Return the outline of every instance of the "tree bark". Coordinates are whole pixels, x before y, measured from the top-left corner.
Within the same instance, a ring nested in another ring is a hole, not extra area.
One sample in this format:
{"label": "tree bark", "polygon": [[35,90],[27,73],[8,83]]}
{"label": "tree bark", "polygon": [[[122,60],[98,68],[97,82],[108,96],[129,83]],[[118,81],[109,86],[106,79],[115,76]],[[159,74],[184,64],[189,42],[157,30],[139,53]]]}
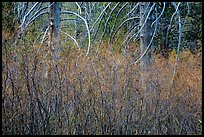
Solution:
{"label": "tree bark", "polygon": [[[141,2],[140,5],[140,27],[144,26],[143,27],[141,30],[140,35],[140,44],[141,48],[140,53],[142,55],[144,53],[148,46],[152,37],[153,31],[151,27],[152,19],[152,15],[150,14],[145,24],[145,20],[146,18],[148,11],[149,13],[150,7],[147,2]],[[151,64],[152,60],[152,54],[151,49],[153,48],[149,48],[148,52],[147,52],[141,60],[140,62],[141,74],[141,82],[143,90],[150,90],[148,89],[147,89],[149,77]]]}
{"label": "tree bark", "polygon": [[[50,12],[49,16],[50,22],[50,27],[49,38],[48,45],[52,50],[51,54],[52,52],[54,55],[53,54],[54,58],[54,61],[59,61],[60,57],[60,15],[61,9],[60,2],[55,2],[50,8]],[[52,2],[51,3],[52,5]]]}
{"label": "tree bark", "polygon": [[51,70],[53,70],[53,68],[51,64],[50,63],[53,59],[53,63],[56,67],[57,70],[57,64],[59,63],[60,57],[60,17],[61,9],[60,2],[55,2],[54,4],[53,3],[54,2],[50,2],[50,4],[52,4],[53,4],[52,6],[50,8],[49,14],[50,24],[49,23],[50,28],[48,36],[48,54],[49,54],[48,58],[46,58],[45,74],[45,78],[48,79],[52,78],[51,77]]}

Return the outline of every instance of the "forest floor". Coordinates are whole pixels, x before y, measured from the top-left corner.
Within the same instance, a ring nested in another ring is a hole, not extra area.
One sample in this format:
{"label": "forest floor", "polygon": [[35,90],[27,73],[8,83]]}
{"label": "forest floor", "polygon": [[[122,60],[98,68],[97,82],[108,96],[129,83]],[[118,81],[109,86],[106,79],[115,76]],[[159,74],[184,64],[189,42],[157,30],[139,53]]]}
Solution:
{"label": "forest floor", "polygon": [[81,50],[81,52],[75,49],[64,50],[61,55],[61,59],[57,66],[46,55],[47,51],[43,48],[22,46],[15,49],[3,49],[3,54],[2,59],[4,67],[2,73],[2,133],[5,134],[202,134],[202,58],[197,55],[192,55],[189,50],[180,52],[175,78],[173,84],[173,70],[176,58],[176,54],[174,51],[170,52],[168,60],[164,58],[159,54],[154,54],[154,59],[149,78],[151,91],[146,92],[142,90],[140,81],[141,77],[141,72],[138,64],[133,64],[135,58],[130,54],[124,55],[120,52],[116,51],[110,51],[106,49],[100,49],[98,54],[91,53],[85,58],[85,51]]}

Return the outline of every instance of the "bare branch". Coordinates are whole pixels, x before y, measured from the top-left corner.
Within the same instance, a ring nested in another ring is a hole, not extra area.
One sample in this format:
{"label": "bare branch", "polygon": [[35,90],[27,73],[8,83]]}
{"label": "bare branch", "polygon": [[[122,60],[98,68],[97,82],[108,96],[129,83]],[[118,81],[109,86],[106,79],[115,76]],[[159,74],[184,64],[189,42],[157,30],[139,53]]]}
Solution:
{"label": "bare branch", "polygon": [[120,9],[117,14],[115,18],[113,26],[110,33],[110,38],[109,43],[111,43],[112,37],[112,33],[115,27],[116,21],[123,8],[129,3],[127,1]]}
{"label": "bare branch", "polygon": [[30,18],[28,22],[31,22],[29,23],[28,23],[29,25],[33,20],[34,22],[33,18],[37,16],[35,15],[37,15],[43,10],[49,8],[49,6],[45,6],[47,7],[44,7],[35,12],[35,14],[31,17]]}
{"label": "bare branch", "polygon": [[[113,8],[109,14],[108,18],[105,23],[105,27],[102,35],[101,36],[100,43],[99,41],[99,46],[98,47],[101,45],[102,39],[106,31],[107,25],[108,22],[113,12],[120,3],[119,1]],[[98,52],[98,49],[97,50]]]}
{"label": "bare branch", "polygon": [[[40,2],[36,2],[33,7],[29,10],[27,14],[25,15],[21,24],[21,28],[24,27],[24,23],[27,17],[28,15],[29,17],[29,15],[39,3]],[[25,25],[25,27],[26,27],[26,26]]]}
{"label": "bare branch", "polygon": [[114,39],[115,36],[119,30],[124,24],[125,23],[128,21],[130,21],[136,19],[141,19],[137,16],[135,17],[129,18],[122,22],[122,24],[120,24],[120,25],[112,36],[111,39]]}
{"label": "bare branch", "polygon": [[27,23],[26,26],[28,26],[28,25],[39,17],[43,15],[44,14],[49,14],[49,11],[45,11],[43,12],[42,12],[36,16],[34,17],[36,18],[34,18]]}
{"label": "bare branch", "polygon": [[77,6],[79,11],[78,14],[81,14],[81,8],[79,4],[77,3],[79,2],[75,2],[75,3]]}
{"label": "bare branch", "polygon": [[173,85],[175,74],[176,76],[176,69],[178,61],[178,57],[180,50],[181,40],[182,34],[182,30],[181,17],[179,9],[178,11],[178,7],[180,3],[180,1],[177,7],[175,3],[176,2],[172,2],[172,4],[176,10],[177,12],[176,11],[179,21],[179,37],[177,50],[176,61],[174,66],[173,77],[172,83]]}
{"label": "bare branch", "polygon": [[89,27],[87,22],[83,17],[76,13],[71,11],[62,11],[61,14],[73,14],[77,16],[83,20],[86,26],[88,35],[89,43],[88,42],[88,47],[86,55],[87,56],[89,52],[90,48],[90,32]]}
{"label": "bare branch", "polygon": [[50,25],[49,25],[46,30],[42,39],[41,44],[44,42],[44,39],[50,27]]}
{"label": "bare branch", "polygon": [[166,37],[166,46],[168,42],[168,34],[171,27],[172,22],[173,18],[177,12],[180,4],[180,2],[179,2],[174,13],[173,14],[171,18],[170,23],[167,30]]}
{"label": "bare branch", "polygon": [[165,9],[165,2],[163,2],[164,5],[161,13],[158,17],[158,18],[154,19],[156,20],[151,24],[151,28],[155,22],[159,19],[160,19],[160,18],[163,14]]}
{"label": "bare branch", "polygon": [[68,36],[75,42],[79,49],[80,51],[80,47],[76,39],[75,40],[72,36],[65,32],[61,31],[62,33],[67,35]]}
{"label": "bare branch", "polygon": [[108,4],[103,10],[96,20],[93,24],[90,30],[90,33],[92,31],[95,25],[103,14],[108,7],[110,6],[111,2],[108,3]]}

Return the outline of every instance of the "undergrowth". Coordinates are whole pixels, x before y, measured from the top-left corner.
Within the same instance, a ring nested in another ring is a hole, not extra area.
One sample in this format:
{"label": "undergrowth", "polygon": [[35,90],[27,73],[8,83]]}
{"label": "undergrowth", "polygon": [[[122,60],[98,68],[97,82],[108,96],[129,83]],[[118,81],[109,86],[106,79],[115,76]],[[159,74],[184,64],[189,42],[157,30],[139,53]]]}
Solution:
{"label": "undergrowth", "polygon": [[28,46],[21,45],[15,49],[7,46],[3,46],[2,59],[3,64],[2,77],[2,134],[18,134],[22,135],[27,134],[78,134],[114,135],[119,134],[131,135],[146,134],[157,134],[161,135],[166,134],[202,134],[201,104],[202,100],[202,63],[196,55],[192,55],[189,51],[181,52],[177,68],[177,72],[172,85],[173,75],[173,68],[175,63],[176,53],[172,51],[168,59],[162,58],[159,54],[154,54],[154,58],[149,79],[150,91],[143,91],[141,87],[140,78],[141,78],[139,64],[133,64],[135,58],[130,54],[123,54],[118,51],[112,51],[108,50],[106,45],[101,45],[97,55],[92,51],[85,59],[86,49],[79,50],[72,48],[63,51],[61,55],[61,60],[57,63],[53,62],[46,49],[38,46]]}

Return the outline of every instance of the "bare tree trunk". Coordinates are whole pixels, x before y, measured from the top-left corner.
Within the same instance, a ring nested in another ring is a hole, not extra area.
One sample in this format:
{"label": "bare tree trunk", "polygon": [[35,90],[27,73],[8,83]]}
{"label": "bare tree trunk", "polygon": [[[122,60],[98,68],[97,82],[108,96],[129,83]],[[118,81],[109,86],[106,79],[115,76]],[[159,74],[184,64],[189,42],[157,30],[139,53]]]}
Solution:
{"label": "bare tree trunk", "polygon": [[[48,78],[50,78],[50,70],[52,70],[52,65],[50,63],[51,60],[53,60],[56,67],[60,59],[60,15],[61,9],[60,2],[54,2],[56,3],[51,2],[50,4],[54,4],[50,7],[49,16],[50,21],[49,23],[50,26],[48,42],[48,54],[49,54],[48,58],[46,58],[45,76],[46,80]],[[50,57],[52,58],[49,58]]]}
{"label": "bare tree trunk", "polygon": [[[150,9],[150,7],[147,2],[141,2],[140,5],[140,27],[144,26],[143,27],[141,30],[140,35],[140,43],[141,49],[140,54],[142,55],[144,53],[148,46],[152,37],[153,31],[151,27],[152,17],[151,13],[145,24],[145,20]],[[146,92],[147,88],[148,84],[147,86],[149,80],[148,79],[150,71],[149,72],[151,65],[152,59],[152,55],[151,49],[153,48],[149,48],[148,52],[147,52],[141,60],[140,62],[141,74],[141,81],[142,87]]]}
{"label": "bare tree trunk", "polygon": [[[60,2],[55,2],[50,8],[50,12],[49,16],[50,20],[50,28],[49,37],[48,46],[51,47],[52,51],[52,52],[54,55],[54,60],[57,61],[60,59],[60,13],[61,11]],[[52,2],[51,3],[52,5]]]}

